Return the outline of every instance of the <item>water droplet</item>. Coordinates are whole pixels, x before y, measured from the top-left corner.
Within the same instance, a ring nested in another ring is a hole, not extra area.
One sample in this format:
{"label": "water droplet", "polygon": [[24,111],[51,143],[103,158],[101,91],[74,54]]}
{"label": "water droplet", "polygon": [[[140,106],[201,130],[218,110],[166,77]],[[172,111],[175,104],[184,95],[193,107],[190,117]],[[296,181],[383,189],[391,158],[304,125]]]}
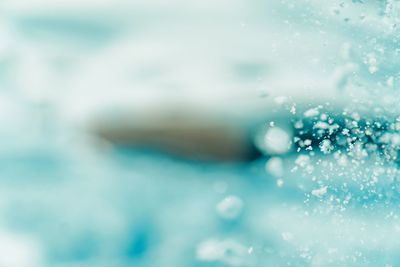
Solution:
{"label": "water droplet", "polygon": [[330,140],[326,139],[324,139],[320,144],[320,148],[321,152],[323,152],[325,154],[329,154],[334,148]]}
{"label": "water droplet", "polygon": [[304,112],[304,116],[307,117],[315,117],[319,115],[319,111],[318,108],[313,108],[311,109],[310,109]]}
{"label": "water droplet", "polygon": [[266,133],[264,137],[265,147],[266,152],[270,154],[283,154],[289,151],[291,145],[291,141],[290,143],[291,138],[289,134],[284,130],[278,127],[273,127],[275,128],[269,128]]}
{"label": "water droplet", "polygon": [[296,107],[297,106],[293,105],[292,106],[290,109],[290,114],[291,112],[294,116],[296,113]]}
{"label": "water droplet", "polygon": [[232,240],[223,240],[209,239],[199,244],[196,250],[196,257],[199,261],[210,262],[218,262],[230,266],[241,266],[246,263],[249,254],[249,249],[244,246],[236,241]]}
{"label": "water droplet", "polygon": [[318,197],[322,197],[323,195],[327,193],[327,186],[325,186],[321,187],[322,188],[312,190],[311,194]]}
{"label": "water droplet", "polygon": [[243,202],[239,197],[235,196],[228,196],[218,203],[216,207],[216,210],[219,216],[224,219],[231,220],[236,219],[242,212],[243,206]]}
{"label": "water droplet", "polygon": [[267,172],[271,175],[275,177],[282,177],[284,172],[283,163],[282,159],[278,157],[271,157],[266,163],[265,167]]}

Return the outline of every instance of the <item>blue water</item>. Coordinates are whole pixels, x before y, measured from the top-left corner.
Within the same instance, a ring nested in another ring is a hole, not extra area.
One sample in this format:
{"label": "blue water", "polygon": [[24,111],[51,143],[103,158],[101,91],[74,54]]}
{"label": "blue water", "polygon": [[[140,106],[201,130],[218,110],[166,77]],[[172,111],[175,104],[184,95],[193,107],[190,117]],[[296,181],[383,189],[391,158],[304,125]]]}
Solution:
{"label": "blue water", "polygon": [[[208,240],[231,240],[246,248],[246,253],[234,249],[227,257],[241,259],[233,265],[246,266],[272,265],[279,266],[314,266],[319,263],[325,266],[340,266],[350,262],[351,266],[375,266],[383,261],[397,264],[396,250],[398,242],[394,234],[398,231],[397,220],[398,201],[390,200],[389,204],[378,203],[374,206],[368,201],[354,200],[345,211],[338,212],[339,206],[317,198],[306,197],[309,190],[303,190],[292,183],[314,184],[298,173],[286,178],[284,186],[278,187],[274,178],[264,172],[264,159],[248,164],[231,164],[221,165],[190,162],[151,152],[118,150],[84,152],[60,146],[48,148],[27,150],[18,155],[2,159],[1,177],[2,199],[2,228],[12,233],[31,237],[41,249],[41,257],[48,266],[106,266],[112,264],[123,266],[230,266],[223,261],[200,261],[196,255],[199,245]],[[227,195],[239,196],[244,203],[242,212],[235,220],[225,220],[217,214],[215,207]],[[354,199],[358,197],[357,190],[350,189]]]}
{"label": "blue water", "polygon": [[[280,180],[266,172],[265,165],[269,155],[249,163],[208,163],[191,161],[152,151],[113,148],[88,137],[85,127],[92,119],[128,110],[134,114],[146,107],[179,106],[217,114],[244,127],[271,124],[265,118],[272,114],[285,123],[291,120],[290,103],[314,108],[325,92],[344,93],[330,104],[350,102],[349,109],[358,107],[361,116],[392,118],[398,114],[398,1],[274,1],[221,1],[196,2],[122,1],[98,3],[63,2],[56,6],[50,2],[17,4],[7,0],[0,4],[0,122],[0,232],[0,266],[9,267],[39,266],[197,266],[398,266],[400,261],[397,251],[400,246],[398,168],[397,163],[366,159],[338,167],[333,154],[317,153],[313,159],[315,169],[311,172],[293,169],[299,154],[294,151],[282,156],[286,172]],[[233,196],[240,202],[221,211],[217,207]],[[233,219],[225,218],[230,207],[236,214]],[[281,105],[275,103],[282,96],[290,100]]]}

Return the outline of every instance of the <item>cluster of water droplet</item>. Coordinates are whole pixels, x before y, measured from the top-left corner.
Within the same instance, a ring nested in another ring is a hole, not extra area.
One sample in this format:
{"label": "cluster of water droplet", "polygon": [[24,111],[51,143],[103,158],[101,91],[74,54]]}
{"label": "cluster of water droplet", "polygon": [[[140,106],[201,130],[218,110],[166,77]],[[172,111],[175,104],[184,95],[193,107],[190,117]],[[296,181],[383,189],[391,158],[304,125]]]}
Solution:
{"label": "cluster of water droplet", "polygon": [[[283,136],[294,136],[282,146],[290,149],[296,155],[292,162],[285,160],[288,154],[282,156],[283,150],[279,151],[281,155],[276,155],[267,160],[266,169],[269,174],[277,178],[277,185],[281,188],[284,184],[284,176],[288,175],[286,170],[290,169],[290,173],[300,173],[303,177],[307,177],[316,188],[311,189],[303,183],[299,183],[299,188],[307,191],[308,197],[336,196],[335,202],[348,205],[351,199],[355,199],[360,203],[365,203],[373,199],[373,203],[380,202],[391,203],[397,189],[397,181],[399,176],[400,150],[400,117],[390,117],[386,116],[376,117],[370,114],[364,116],[357,112],[349,109],[334,112],[320,105],[315,108],[311,108],[298,115],[292,115],[292,125],[291,134],[287,133]],[[266,139],[270,144],[266,147],[273,147],[273,141]],[[287,138],[280,138],[278,144]],[[337,195],[341,195],[343,199],[339,199]],[[356,199],[352,195],[357,195]]]}
{"label": "cluster of water droplet", "polygon": [[[384,240],[389,237],[385,229],[396,229],[399,222],[400,186],[400,117],[385,111],[385,107],[381,107],[384,112],[375,112],[376,105],[364,104],[360,106],[340,108],[327,104],[312,106],[302,111],[297,105],[296,112],[293,112],[293,104],[289,103],[283,107],[291,119],[291,128],[286,126],[285,135],[291,138],[287,143],[288,151],[274,154],[266,160],[265,167],[267,173],[276,179],[276,187],[285,192],[302,192],[303,196],[292,212],[300,212],[298,219],[303,221],[302,231],[311,232],[306,227],[322,227],[318,221],[322,220],[333,229],[323,231],[327,237],[302,237],[297,233],[282,227],[281,238],[287,244],[286,251],[294,247],[297,252],[287,252],[289,256],[306,261],[305,266],[340,266],[333,263],[340,261],[344,263],[371,264],[371,256],[365,253],[379,238],[390,255],[393,241]],[[347,236],[334,231],[349,231]],[[358,242],[352,239],[359,234]],[[289,223],[288,223],[291,228],[298,229]],[[279,127],[274,123],[271,127]],[[343,248],[337,248],[339,243]],[[269,138],[265,142],[272,142]],[[319,249],[326,246],[323,250]]]}
{"label": "cluster of water droplet", "polygon": [[[312,246],[325,246],[324,241],[309,239],[304,246],[299,242],[294,246],[298,254],[296,260],[297,264],[303,260],[307,262],[304,266],[340,266],[333,263],[341,261],[343,264],[368,262],[368,257],[362,247],[378,241],[374,239],[369,240],[367,230],[368,222],[352,220],[354,214],[372,214],[389,219],[396,220],[400,218],[398,210],[400,202],[400,119],[399,98],[396,91],[400,76],[399,66],[400,54],[398,28],[400,21],[400,1],[394,0],[378,1],[372,4],[361,0],[344,1],[333,8],[333,16],[342,16],[344,21],[355,31],[365,31],[365,34],[355,34],[348,39],[339,50],[340,62],[333,72],[333,86],[338,90],[356,92],[349,105],[340,108],[334,104],[324,103],[302,110],[300,104],[296,103],[286,96],[277,97],[275,101],[290,119],[290,127],[285,124],[283,128],[277,121],[268,121],[266,129],[261,137],[256,140],[257,145],[268,157],[265,164],[266,173],[275,178],[276,186],[281,190],[293,186],[305,196],[300,204],[304,213],[300,218],[318,216],[334,227],[341,227],[345,229],[354,229],[362,234],[360,241],[351,252],[340,254],[341,247],[326,247],[326,256]],[[235,257],[245,258],[246,247],[231,240],[216,240],[212,239],[200,244],[197,251],[197,257],[204,261],[214,261],[229,265],[241,265]],[[216,205],[217,214],[224,220],[234,220],[240,216],[243,206],[242,199],[230,195]],[[360,13],[351,18],[346,15],[346,8],[350,3],[358,5],[369,4],[373,7],[378,6],[374,14]],[[297,235],[289,231],[282,231],[281,238],[284,242],[295,243]],[[338,240],[343,241],[343,245],[356,243],[340,233]],[[373,227],[388,227],[378,220]],[[246,252],[250,254],[254,248],[250,247]]]}
{"label": "cluster of water droplet", "polygon": [[[248,264],[250,254],[252,254],[252,247],[248,247],[233,238],[210,238],[205,240],[204,240],[197,245],[196,252],[196,258],[201,262],[221,265],[224,266],[244,266]],[[233,195],[228,195],[215,205],[215,209],[217,216],[226,223],[233,223],[241,217],[243,210],[244,203],[240,197]]]}

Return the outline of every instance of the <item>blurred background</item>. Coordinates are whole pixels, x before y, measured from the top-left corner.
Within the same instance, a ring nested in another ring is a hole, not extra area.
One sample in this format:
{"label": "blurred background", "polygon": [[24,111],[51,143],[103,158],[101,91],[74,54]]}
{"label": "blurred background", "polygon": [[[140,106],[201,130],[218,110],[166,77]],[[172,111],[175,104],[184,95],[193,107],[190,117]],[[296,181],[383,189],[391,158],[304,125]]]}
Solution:
{"label": "blurred background", "polygon": [[338,266],[397,266],[400,262],[397,252],[400,246],[398,167],[397,156],[400,144],[398,94],[400,48],[398,31],[400,0],[334,0],[327,2],[315,0],[216,0],[212,1],[154,0],[58,0],[1,0],[0,5],[0,211],[0,267],[73,266]]}

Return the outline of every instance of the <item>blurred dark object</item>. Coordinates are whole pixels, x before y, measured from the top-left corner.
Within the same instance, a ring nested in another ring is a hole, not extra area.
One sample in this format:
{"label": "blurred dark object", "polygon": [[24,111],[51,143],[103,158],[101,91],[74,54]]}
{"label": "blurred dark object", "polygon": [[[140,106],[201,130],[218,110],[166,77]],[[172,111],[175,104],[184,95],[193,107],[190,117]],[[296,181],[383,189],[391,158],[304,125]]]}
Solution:
{"label": "blurred dark object", "polygon": [[114,116],[111,118],[97,120],[92,125],[91,129],[98,136],[105,139],[114,145],[133,148],[142,148],[155,150],[165,152],[185,159],[211,161],[247,161],[252,160],[260,156],[260,152],[254,147],[252,135],[243,127],[239,124],[236,124],[223,119],[199,114],[191,112],[173,111],[154,113],[153,112],[141,117],[136,114],[130,117],[122,116]]}

